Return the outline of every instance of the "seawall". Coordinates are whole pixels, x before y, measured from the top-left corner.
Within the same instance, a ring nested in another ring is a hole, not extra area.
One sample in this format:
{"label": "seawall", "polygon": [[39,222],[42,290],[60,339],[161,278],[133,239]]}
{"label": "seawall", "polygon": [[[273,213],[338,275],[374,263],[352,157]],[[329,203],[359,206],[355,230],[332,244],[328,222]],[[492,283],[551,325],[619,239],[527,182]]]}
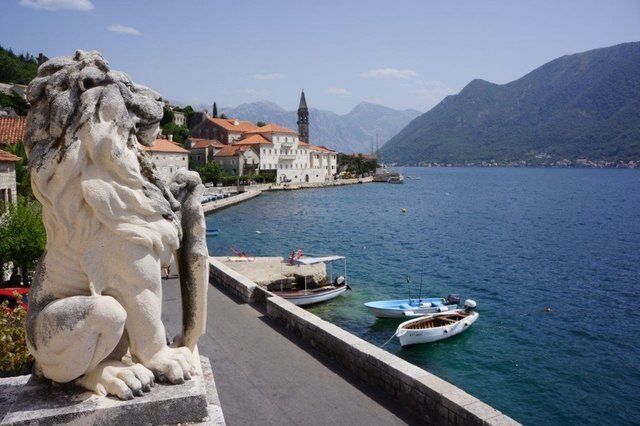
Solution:
{"label": "seawall", "polygon": [[418,415],[428,424],[472,425],[514,425],[519,423],[453,385],[422,369],[366,341],[258,286],[257,284],[226,266],[214,258],[210,258],[210,281],[219,285],[245,303],[254,304],[266,309],[267,315],[327,356],[335,360],[351,371],[366,383],[383,390],[407,408]]}
{"label": "seawall", "polygon": [[229,197],[203,204],[203,209],[205,214],[207,214],[233,205],[256,197],[262,192],[259,190],[251,189],[246,191]]}

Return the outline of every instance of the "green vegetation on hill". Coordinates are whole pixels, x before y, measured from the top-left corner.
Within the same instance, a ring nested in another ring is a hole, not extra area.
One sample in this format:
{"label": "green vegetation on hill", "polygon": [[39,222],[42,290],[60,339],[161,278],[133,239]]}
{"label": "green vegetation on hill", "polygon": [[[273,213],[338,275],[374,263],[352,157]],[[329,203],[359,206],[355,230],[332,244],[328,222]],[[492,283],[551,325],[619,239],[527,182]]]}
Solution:
{"label": "green vegetation on hill", "polygon": [[547,159],[636,160],[640,158],[640,41],[561,57],[546,64],[519,79],[504,85],[499,85],[481,80],[473,80],[459,94],[448,97],[431,110],[415,119],[381,148],[381,156],[384,161],[411,164],[426,162],[451,163],[469,163],[494,160],[501,162],[523,160],[534,163]]}
{"label": "green vegetation on hill", "polygon": [[[38,65],[36,59],[30,54],[25,54],[15,55],[11,49],[6,49],[0,46],[0,83],[27,84],[36,76]],[[20,95],[0,93],[0,107],[9,107],[16,111],[17,115],[26,115],[28,108],[28,104]]]}
{"label": "green vegetation on hill", "polygon": [[36,75],[38,65],[35,57],[27,53],[18,55],[14,54],[12,50],[0,46],[0,82],[19,84],[28,84]]}

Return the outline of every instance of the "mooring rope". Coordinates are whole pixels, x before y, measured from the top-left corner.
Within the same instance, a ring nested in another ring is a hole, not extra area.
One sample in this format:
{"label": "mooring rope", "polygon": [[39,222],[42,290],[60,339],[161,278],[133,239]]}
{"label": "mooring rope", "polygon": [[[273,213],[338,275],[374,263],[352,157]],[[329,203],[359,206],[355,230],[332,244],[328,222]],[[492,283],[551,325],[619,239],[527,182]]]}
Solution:
{"label": "mooring rope", "polygon": [[380,346],[380,348],[382,348],[388,344],[396,335],[396,332],[394,332],[394,333],[385,343]]}

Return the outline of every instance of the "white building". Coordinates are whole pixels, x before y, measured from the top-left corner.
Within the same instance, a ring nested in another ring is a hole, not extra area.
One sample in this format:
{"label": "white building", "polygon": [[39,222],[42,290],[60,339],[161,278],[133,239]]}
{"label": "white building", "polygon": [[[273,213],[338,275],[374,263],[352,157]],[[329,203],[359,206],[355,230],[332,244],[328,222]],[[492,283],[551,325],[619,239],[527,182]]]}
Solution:
{"label": "white building", "polygon": [[173,121],[175,125],[182,126],[186,126],[186,117],[184,113],[179,111],[174,110],[173,113],[174,117]]}
{"label": "white building", "polygon": [[169,182],[173,174],[180,169],[188,169],[188,163],[189,151],[183,148],[171,140],[165,139],[157,139],[152,147],[145,146],[144,149],[149,155],[154,163],[161,177],[167,182]]}
{"label": "white building", "polygon": [[267,171],[276,171],[276,182],[280,183],[289,182],[324,182],[332,180],[334,175],[337,171],[337,153],[324,147],[317,147],[300,141],[297,133],[290,129],[272,124],[244,132],[243,138],[236,142],[233,146],[251,146],[259,155],[259,169]]}
{"label": "white building", "polygon": [[17,189],[15,165],[21,160],[21,158],[2,150],[0,150],[0,207],[11,202],[14,203],[17,201]]}

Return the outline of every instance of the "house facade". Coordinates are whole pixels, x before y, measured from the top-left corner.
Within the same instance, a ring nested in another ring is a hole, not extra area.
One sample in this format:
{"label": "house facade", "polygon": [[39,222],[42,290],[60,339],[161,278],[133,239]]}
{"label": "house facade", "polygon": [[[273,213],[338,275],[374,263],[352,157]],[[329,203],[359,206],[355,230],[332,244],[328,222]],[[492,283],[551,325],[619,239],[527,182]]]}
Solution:
{"label": "house facade", "polygon": [[15,165],[22,159],[14,155],[0,149],[0,206],[10,203],[15,203],[17,200],[17,183]]}
{"label": "house facade", "polygon": [[254,173],[257,171],[260,162],[259,155],[252,146],[244,145],[228,145],[219,150],[213,157],[213,161],[220,165],[222,170],[231,175],[249,175]]}
{"label": "house facade", "polygon": [[221,149],[226,147],[217,140],[194,138],[189,137],[185,142],[185,146],[189,151],[189,157],[192,167],[200,167],[214,160],[214,155]]}
{"label": "house facade", "polygon": [[150,157],[157,169],[161,177],[165,182],[169,182],[174,173],[180,169],[188,169],[189,151],[183,148],[171,140],[167,139],[157,139],[152,147],[145,146],[144,149]]}

